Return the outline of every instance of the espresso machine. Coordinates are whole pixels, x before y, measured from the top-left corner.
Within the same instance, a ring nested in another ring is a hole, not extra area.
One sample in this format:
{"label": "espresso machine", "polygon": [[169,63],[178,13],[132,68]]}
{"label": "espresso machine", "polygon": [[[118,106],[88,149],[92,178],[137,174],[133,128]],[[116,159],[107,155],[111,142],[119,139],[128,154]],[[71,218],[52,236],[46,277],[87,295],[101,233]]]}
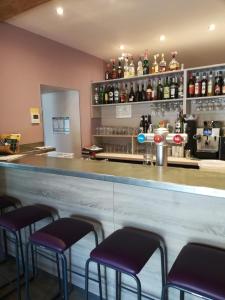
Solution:
{"label": "espresso machine", "polygon": [[159,166],[166,166],[167,164],[167,155],[168,151],[167,150],[168,144],[172,144],[177,145],[184,146],[187,142],[188,135],[185,133],[169,133],[168,129],[166,128],[158,128],[154,130],[154,133],[140,133],[137,138],[138,143],[155,143],[156,147],[156,165]]}
{"label": "espresso machine", "polygon": [[211,121],[209,122],[205,121],[203,127],[201,128],[197,128],[195,139],[196,139],[197,149],[195,156],[198,158],[203,159],[218,159],[219,157],[220,135],[221,137],[221,123],[216,121]]}

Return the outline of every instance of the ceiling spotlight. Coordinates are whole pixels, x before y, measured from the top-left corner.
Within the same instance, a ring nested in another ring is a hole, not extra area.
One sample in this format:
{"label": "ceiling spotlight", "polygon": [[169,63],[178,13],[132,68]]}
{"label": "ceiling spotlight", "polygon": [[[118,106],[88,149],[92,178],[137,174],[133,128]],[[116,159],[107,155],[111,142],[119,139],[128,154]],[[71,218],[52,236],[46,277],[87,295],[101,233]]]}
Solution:
{"label": "ceiling spotlight", "polygon": [[61,16],[64,14],[64,9],[61,7],[57,7],[56,10],[57,14]]}
{"label": "ceiling spotlight", "polygon": [[165,41],[166,38],[165,35],[161,35],[160,38],[161,43],[162,42]]}
{"label": "ceiling spotlight", "polygon": [[209,32],[210,31],[214,31],[216,27],[216,25],[214,24],[210,24],[208,27]]}
{"label": "ceiling spotlight", "polygon": [[124,45],[120,45],[120,50],[124,50],[125,49]]}

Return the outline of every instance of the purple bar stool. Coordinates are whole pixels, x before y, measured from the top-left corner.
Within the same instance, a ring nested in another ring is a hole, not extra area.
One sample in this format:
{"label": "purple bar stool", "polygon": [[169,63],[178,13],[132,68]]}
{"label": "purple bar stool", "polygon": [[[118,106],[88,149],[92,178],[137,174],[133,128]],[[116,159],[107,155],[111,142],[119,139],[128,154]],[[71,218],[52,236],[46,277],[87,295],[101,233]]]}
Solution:
{"label": "purple bar stool", "polygon": [[[6,195],[1,195],[0,198],[0,216],[2,216],[5,212],[5,211],[10,208],[14,208],[18,207],[16,205],[19,201],[13,197]],[[3,230],[3,236],[4,248],[4,252],[5,258],[8,254],[7,243],[7,239],[5,230]]]}
{"label": "purple bar stool", "polygon": [[[16,279],[11,281],[0,288],[2,288],[14,281],[16,281],[17,299],[21,299],[20,282],[20,259],[21,257],[23,274],[25,274],[25,265],[24,258],[22,241],[21,234],[21,230],[28,226],[29,226],[29,231],[32,235],[32,225],[41,220],[49,217],[54,220],[52,215],[50,211],[42,206],[37,206],[33,205],[31,206],[25,206],[9,212],[0,217],[0,228],[9,232],[14,236],[15,243],[16,257]],[[34,255],[32,258],[33,265],[34,267]],[[12,291],[7,294],[8,296]],[[20,249],[20,255],[19,252],[19,247]]]}
{"label": "purple bar stool", "polygon": [[108,267],[116,271],[116,300],[121,300],[121,273],[128,275],[135,279],[137,286],[137,296],[138,300],[141,300],[142,294],[141,284],[140,280],[137,276],[156,250],[159,249],[161,257],[161,265],[162,287],[165,285],[167,272],[166,270],[167,266],[166,259],[166,248],[164,242],[161,237],[154,233],[134,228],[129,228],[128,227],[117,230],[96,247],[91,253],[89,258],[86,263],[86,278],[85,282],[86,300],[88,300],[89,267],[90,262],[94,262],[101,265]]}
{"label": "purple bar stool", "polygon": [[166,284],[163,290],[163,300],[165,299],[165,295],[170,287],[174,288],[180,291],[180,300],[184,300],[185,293],[192,294],[208,300],[225,300],[225,249],[222,249],[206,245],[194,243],[189,243],[182,249],[174,263],[168,275]]}
{"label": "purple bar stool", "polygon": [[[57,260],[57,265],[59,284],[59,293],[61,294],[60,274],[59,270],[58,261],[60,260],[62,268],[62,276],[63,298],[65,300],[69,299],[68,283],[67,274],[67,260],[65,255],[65,251],[73,246],[77,242],[88,234],[92,232],[94,233],[96,247],[98,244],[98,237],[93,225],[87,222],[82,220],[78,220],[71,218],[62,218],[42,228],[31,235],[27,244],[26,249],[26,300],[30,300],[29,281],[29,247],[34,246],[43,248],[56,254]],[[101,277],[100,271],[100,267],[98,264],[98,270],[99,282]],[[100,297],[102,300],[101,289],[100,289]]]}

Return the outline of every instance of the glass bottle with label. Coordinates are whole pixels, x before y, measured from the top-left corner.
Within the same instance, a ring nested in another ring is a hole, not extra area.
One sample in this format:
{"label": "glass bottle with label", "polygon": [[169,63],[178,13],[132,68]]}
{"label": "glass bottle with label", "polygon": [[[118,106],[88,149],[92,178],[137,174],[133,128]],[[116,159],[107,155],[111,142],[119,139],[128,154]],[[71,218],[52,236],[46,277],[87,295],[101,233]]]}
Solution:
{"label": "glass bottle with label", "polygon": [[112,68],[111,77],[112,79],[116,79],[117,77],[117,69],[115,64],[115,60],[112,60]]}
{"label": "glass bottle with label", "polygon": [[123,70],[120,58],[118,62],[117,73],[117,77],[119,78],[123,78],[124,77]]}
{"label": "glass bottle with label", "polygon": [[157,59],[159,56],[159,54],[155,54],[154,57],[154,61],[152,65],[152,73],[155,74],[153,73],[158,73],[159,71],[159,65],[157,61]]}
{"label": "glass bottle with label", "polygon": [[105,76],[105,80],[110,80],[111,78],[110,68],[110,64],[107,64],[106,69]]}
{"label": "glass bottle with label", "polygon": [[197,71],[195,81],[195,89],[194,96],[196,97],[200,97],[201,95],[201,82],[199,73]]}
{"label": "glass bottle with label", "polygon": [[183,98],[183,76],[181,76],[179,81],[178,92],[178,98]]}
{"label": "glass bottle with label", "polygon": [[149,74],[149,65],[148,54],[148,50],[145,50],[143,64],[143,74],[145,75]]}
{"label": "glass bottle with label", "polygon": [[168,77],[166,77],[166,79],[163,89],[163,99],[170,99],[170,87],[168,79]]}
{"label": "glass bottle with label", "polygon": [[207,96],[213,96],[213,74],[211,70],[208,77],[208,83],[207,92]]}
{"label": "glass bottle with label", "polygon": [[135,100],[135,95],[133,85],[133,83],[131,83],[129,97],[129,102],[134,102]]}
{"label": "glass bottle with label", "polygon": [[159,72],[166,72],[166,68],[167,64],[164,57],[164,53],[162,53],[161,56],[161,60],[159,64]]}
{"label": "glass bottle with label", "polygon": [[159,78],[157,88],[157,100],[162,100],[163,98],[163,89],[164,91],[163,86],[161,82],[161,78]]}
{"label": "glass bottle with label", "polygon": [[119,103],[120,95],[119,88],[119,84],[117,85],[116,83],[114,91],[114,103]]}
{"label": "glass bottle with label", "polygon": [[138,62],[137,71],[137,76],[142,76],[143,74],[143,65],[141,57],[140,57]]}
{"label": "glass bottle with label", "polygon": [[104,104],[108,104],[109,102],[109,87],[107,86],[105,86],[104,93]]}
{"label": "glass bottle with label", "polygon": [[181,111],[178,115],[177,119],[175,123],[175,133],[183,133],[184,123],[184,118],[182,113]]}
{"label": "glass bottle with label", "polygon": [[132,56],[130,61],[129,68],[129,77],[131,77],[135,76],[135,68],[133,58]]}
{"label": "glass bottle with label", "polygon": [[128,78],[129,76],[129,68],[128,64],[129,60],[128,57],[126,57],[124,63],[124,78]]}
{"label": "glass bottle with label", "polygon": [[153,96],[152,93],[153,91],[152,82],[153,81],[149,80],[146,91],[146,100],[149,101],[153,100]]}
{"label": "glass bottle with label", "polygon": [[142,84],[141,97],[141,101],[146,101],[146,93],[145,89],[144,84]]}
{"label": "glass bottle with label", "polygon": [[139,83],[138,85],[137,83],[137,89],[135,95],[135,99],[137,102],[141,102],[142,100],[142,93],[140,87]]}
{"label": "glass bottle with label", "polygon": [[176,55],[179,53],[176,51],[174,51],[170,54],[172,54],[172,59],[169,64],[169,70],[172,71],[179,70],[180,68],[180,64],[176,59]]}
{"label": "glass bottle with label", "polygon": [[178,97],[178,86],[176,82],[176,79],[173,77],[171,81],[170,88],[170,98],[173,99],[177,99]]}
{"label": "glass bottle with label", "polygon": [[122,84],[120,91],[120,103],[123,103],[127,102],[128,94],[127,88],[127,84],[126,83],[124,87],[124,84]]}
{"label": "glass bottle with label", "polygon": [[103,104],[104,102],[104,91],[102,86],[100,86],[99,91],[99,104]]}
{"label": "glass bottle with label", "polygon": [[194,97],[195,93],[195,78],[193,74],[190,74],[189,80],[188,83],[188,97]]}
{"label": "glass bottle with label", "polygon": [[94,98],[94,104],[97,105],[99,104],[99,89],[96,85],[95,89]]}
{"label": "glass bottle with label", "polygon": [[201,95],[202,97],[206,97],[207,96],[208,86],[208,82],[207,77],[205,72],[204,71],[201,83]]}
{"label": "glass bottle with label", "polygon": [[218,95],[217,96],[222,94],[222,88],[223,84],[222,71],[220,71],[216,73],[215,82],[214,91],[214,95]]}
{"label": "glass bottle with label", "polygon": [[109,104],[112,104],[114,101],[114,87],[112,84],[111,87],[109,89]]}

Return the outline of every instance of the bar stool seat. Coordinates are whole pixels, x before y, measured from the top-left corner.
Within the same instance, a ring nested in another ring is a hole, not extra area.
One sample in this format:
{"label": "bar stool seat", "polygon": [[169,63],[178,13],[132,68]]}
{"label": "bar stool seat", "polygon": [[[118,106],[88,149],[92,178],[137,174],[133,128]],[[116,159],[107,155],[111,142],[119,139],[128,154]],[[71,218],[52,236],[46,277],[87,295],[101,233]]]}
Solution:
{"label": "bar stool seat", "polygon": [[17,231],[40,220],[46,218],[50,217],[51,215],[49,211],[38,206],[32,205],[31,206],[27,206],[19,208],[13,211],[7,213],[0,217],[0,226],[12,231]]}
{"label": "bar stool seat", "polygon": [[90,255],[91,259],[96,260],[100,263],[105,264],[118,268],[122,271],[134,274],[138,274],[147,262],[152,255],[160,246],[160,241],[153,235],[148,232],[137,230],[133,228],[125,228],[116,231],[101,243],[97,248],[92,251]]}
{"label": "bar stool seat", "polygon": [[77,220],[70,218],[62,218],[48,225],[36,232],[30,237],[30,241],[34,244],[45,247],[57,252],[63,252],[69,248],[83,237],[94,230],[93,225],[83,221]]}
{"label": "bar stool seat", "polygon": [[183,290],[188,292],[195,293],[208,299],[219,300],[225,300],[225,250],[217,248],[206,245],[191,243],[189,243],[182,249],[168,275],[167,281],[167,285],[177,287]]}
{"label": "bar stool seat", "polygon": [[0,210],[10,207],[16,207],[16,205],[13,197],[11,197],[7,195],[3,195],[1,196],[0,197]]}

